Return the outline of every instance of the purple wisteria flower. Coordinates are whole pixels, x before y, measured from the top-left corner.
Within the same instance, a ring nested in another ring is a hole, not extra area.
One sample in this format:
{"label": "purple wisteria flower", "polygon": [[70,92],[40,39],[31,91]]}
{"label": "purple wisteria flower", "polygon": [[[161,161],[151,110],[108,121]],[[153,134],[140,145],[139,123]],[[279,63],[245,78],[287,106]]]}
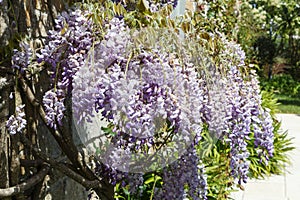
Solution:
{"label": "purple wisteria flower", "polygon": [[268,162],[269,158],[273,156],[274,149],[273,142],[274,138],[273,129],[274,131],[273,125],[273,121],[269,111],[259,106],[262,102],[261,98],[260,93],[259,83],[257,79],[257,76],[254,70],[252,70],[249,75],[251,81],[249,81],[248,86],[252,89],[251,93],[252,94],[248,97],[251,98],[253,104],[252,107],[252,112],[251,110],[252,118],[253,130],[255,139],[254,143],[258,153],[263,159],[264,156],[266,164]]}
{"label": "purple wisteria flower", "polygon": [[20,46],[21,51],[14,49],[13,53],[15,54],[12,57],[12,68],[19,70],[20,70],[22,74],[27,68],[30,64],[32,57],[32,51],[29,45],[30,44],[28,44],[24,42],[20,42],[19,46]]}
{"label": "purple wisteria flower", "polygon": [[58,92],[54,92],[53,90],[50,90],[46,92],[43,98],[43,104],[45,108],[45,112],[47,121],[47,125],[55,129],[57,129],[57,125],[62,125],[62,120],[64,115],[63,113],[65,110],[64,102],[64,98],[61,97]]}
{"label": "purple wisteria flower", "polygon": [[56,88],[56,92],[48,91],[45,95],[43,101],[46,110],[48,125],[56,129],[58,124],[60,126],[64,114],[63,113],[65,109],[64,104],[65,97],[72,91],[72,83],[73,77],[81,66],[85,65],[85,60],[91,47],[93,42],[92,29],[92,21],[87,18],[81,10],[78,9],[69,13],[63,12],[55,21],[55,30],[50,31],[48,39],[44,48],[37,54],[38,62],[43,62],[51,66],[52,87]]}
{"label": "purple wisteria flower", "polygon": [[9,133],[12,134],[20,133],[26,128],[27,122],[26,118],[25,117],[24,109],[25,105],[21,105],[17,107],[16,106],[16,110],[14,115],[11,115],[6,123],[6,127],[7,127]]}
{"label": "purple wisteria flower", "polygon": [[222,66],[228,66],[221,74],[216,69],[212,74],[211,79],[207,84],[208,88],[206,92],[208,98],[208,104],[204,106],[204,115],[205,120],[209,126],[209,131],[214,134],[217,138],[224,139],[230,144],[230,159],[231,175],[238,180],[239,184],[247,181],[250,162],[248,161],[249,153],[247,149],[247,141],[251,132],[254,132],[255,145],[260,156],[264,157],[266,161],[272,156],[273,148],[273,131],[272,120],[269,113],[261,107],[261,98],[259,84],[255,74],[252,70],[248,75],[243,75],[240,71],[240,67],[245,66],[245,54],[239,45],[232,42],[227,41],[225,37],[220,35],[221,40],[224,44],[224,48],[220,53],[220,62]]}
{"label": "purple wisteria flower", "polygon": [[[183,155],[180,162],[182,166],[181,174],[189,172],[188,176],[179,185],[189,184],[190,188],[189,195],[193,198],[201,198],[205,196],[206,181],[200,173],[199,160],[195,150],[187,151],[188,147],[194,143],[195,136],[199,140],[202,129],[202,121],[203,93],[204,87],[193,64],[185,60],[181,62],[175,52],[171,53],[165,52],[163,48],[156,46],[151,48],[136,44],[130,37],[130,33],[123,20],[113,18],[107,26],[109,27],[103,40],[91,49],[88,61],[85,67],[80,68],[74,77],[73,90],[73,110],[78,121],[93,121],[95,116],[90,108],[92,107],[102,116],[104,121],[109,122],[114,133],[109,135],[111,145],[98,157],[106,164],[111,167],[112,173],[119,170],[139,172],[154,170],[153,165],[149,164],[152,160],[159,168],[179,159]],[[171,152],[166,157],[167,151],[157,152],[156,146],[163,145],[167,146],[170,142],[172,148],[163,148]],[[154,151],[155,159],[148,160]],[[168,141],[167,137],[172,137],[172,140]],[[137,32],[134,37],[139,37]],[[164,181],[168,182],[167,176]],[[99,171],[108,171],[103,169]]]}
{"label": "purple wisteria flower", "polygon": [[74,11],[69,13],[63,12],[56,20],[55,30],[49,31],[49,37],[45,46],[37,55],[39,63],[43,61],[47,63],[52,66],[52,79],[56,81],[58,69],[62,74],[61,79],[57,80],[60,84],[58,85],[59,89],[67,90],[70,89],[72,78],[81,66],[85,64],[85,59],[88,54],[88,52],[91,47],[93,42],[92,31],[92,22],[85,17],[85,13],[79,10]]}
{"label": "purple wisteria flower", "polygon": [[207,184],[204,166],[202,166],[200,161],[196,153],[195,147],[192,145],[184,155],[180,159],[173,163],[167,168],[167,167],[163,169],[162,177],[163,179],[163,186],[161,189],[157,190],[154,199],[183,199],[184,197],[188,197],[194,200],[203,200],[207,199]]}

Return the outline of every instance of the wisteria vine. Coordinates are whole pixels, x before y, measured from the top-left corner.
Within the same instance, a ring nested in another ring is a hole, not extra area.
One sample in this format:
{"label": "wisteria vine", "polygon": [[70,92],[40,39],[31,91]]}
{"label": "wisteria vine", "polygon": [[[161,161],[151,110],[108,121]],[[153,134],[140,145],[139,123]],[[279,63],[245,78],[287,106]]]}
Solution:
{"label": "wisteria vine", "polygon": [[[220,39],[224,47],[220,52],[219,58],[220,70],[218,66],[201,71],[199,63],[193,63],[194,57],[182,48],[168,50],[158,43],[151,46],[137,42],[141,30],[131,31],[122,19],[114,18],[103,22],[103,37],[99,38],[93,32],[93,23],[83,11],[77,10],[67,13],[63,13],[56,21],[55,30],[51,31],[45,45],[37,55],[38,62],[50,67],[51,87],[44,95],[43,100],[48,125],[55,129],[63,125],[66,98],[72,95],[72,102],[74,118],[78,124],[82,122],[91,123],[101,114],[101,118],[109,127],[104,127],[106,140],[110,142],[106,154],[98,156],[107,163],[96,164],[95,174],[109,177],[110,182],[114,185],[121,181],[123,186],[129,183],[125,179],[129,180],[130,192],[135,193],[137,186],[143,184],[143,177],[141,173],[133,174],[128,173],[133,169],[129,162],[132,154],[145,155],[152,155],[142,157],[144,164],[151,161],[153,155],[159,157],[164,154],[155,154],[170,143],[173,148],[165,148],[174,156],[170,161],[164,157],[154,161],[160,163],[160,169],[154,168],[159,171],[163,179],[162,188],[157,188],[155,192],[155,199],[182,199],[187,196],[193,199],[206,199],[207,189],[205,170],[197,153],[197,143],[201,138],[201,133],[204,125],[208,125],[208,130],[218,138],[228,143],[230,147],[230,162],[231,174],[240,184],[247,181],[249,168],[247,141],[250,137],[250,133],[254,133],[255,144],[257,152],[266,163],[272,155],[274,150],[273,143],[273,132],[272,119],[268,111],[262,108],[259,84],[256,75],[253,71],[246,75],[241,72],[241,68],[245,66],[245,54],[238,44],[229,41],[220,34],[215,37]],[[16,50],[12,60],[13,68],[22,72],[27,68],[32,59],[32,52],[27,45],[22,44],[23,52]],[[25,115],[22,106],[16,108],[16,114],[11,116],[7,123],[8,131],[12,134],[23,131],[26,125]],[[170,41],[163,34],[160,41]],[[122,171],[120,166],[129,166]],[[181,40],[178,35],[174,40]],[[187,39],[181,41],[188,43]]]}

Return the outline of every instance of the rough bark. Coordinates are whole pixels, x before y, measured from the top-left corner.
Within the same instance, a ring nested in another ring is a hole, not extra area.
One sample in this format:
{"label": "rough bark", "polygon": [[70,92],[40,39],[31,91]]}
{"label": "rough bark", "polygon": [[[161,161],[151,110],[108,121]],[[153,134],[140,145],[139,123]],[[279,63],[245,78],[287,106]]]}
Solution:
{"label": "rough bark", "polygon": [[[0,181],[0,188],[5,188],[9,187],[10,184],[9,179],[9,144],[10,142],[9,137],[6,133],[5,122],[6,124],[6,119],[9,113],[7,98],[8,99],[7,87],[8,89],[8,84],[4,83],[0,83],[0,134]],[[1,77],[2,81],[6,80],[5,77]],[[5,200],[10,198],[4,198]]]}

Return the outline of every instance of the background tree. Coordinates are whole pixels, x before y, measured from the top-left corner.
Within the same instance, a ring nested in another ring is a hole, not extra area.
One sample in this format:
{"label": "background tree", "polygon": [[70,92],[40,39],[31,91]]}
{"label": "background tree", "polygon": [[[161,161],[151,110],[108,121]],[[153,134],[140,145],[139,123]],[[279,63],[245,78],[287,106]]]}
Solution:
{"label": "background tree", "polygon": [[[286,72],[291,74],[297,80],[299,56],[299,12],[299,3],[296,1],[285,1],[283,0],[279,1],[261,0],[259,1],[242,2],[242,12],[244,15],[241,19],[240,23],[242,28],[239,35],[239,42],[244,48],[248,52],[249,58],[253,62],[258,62],[261,67],[265,66],[268,68],[264,71],[268,71],[265,75],[269,76],[270,75],[277,72],[276,66],[284,63]],[[272,68],[274,68],[273,73]]]}

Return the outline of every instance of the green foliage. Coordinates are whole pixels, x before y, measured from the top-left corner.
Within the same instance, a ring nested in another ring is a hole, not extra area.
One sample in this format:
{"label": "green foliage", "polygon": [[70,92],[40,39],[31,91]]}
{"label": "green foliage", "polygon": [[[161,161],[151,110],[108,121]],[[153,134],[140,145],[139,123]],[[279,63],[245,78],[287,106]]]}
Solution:
{"label": "green foliage", "polygon": [[151,200],[155,197],[154,196],[155,189],[160,188],[161,188],[163,183],[162,178],[159,174],[159,172],[154,173],[150,172],[145,174],[144,174],[143,178],[144,180],[143,185],[139,186],[139,187],[136,192],[136,193],[133,194],[129,192],[129,187],[122,187],[120,183],[117,184],[115,188],[115,199],[119,199],[134,200]]}
{"label": "green foliage", "polygon": [[207,19],[212,22],[213,22],[213,24],[212,28],[224,33],[231,38],[236,38],[237,36],[238,29],[239,11],[239,6],[237,1],[233,0],[218,0],[214,1],[208,1]]}
{"label": "green foliage", "polygon": [[300,114],[300,102],[299,98],[300,94],[300,82],[296,81],[289,75],[285,74],[280,74],[282,75],[276,75],[270,80],[262,79],[261,84],[263,90],[262,93],[263,97],[263,102],[262,102],[264,107],[272,107],[271,112],[273,112],[273,117],[275,113],[289,113]]}
{"label": "green foliage", "polygon": [[268,91],[272,91],[276,94],[279,94],[294,97],[299,97],[300,95],[300,82],[297,81],[293,79],[291,75],[285,74],[278,74],[280,75],[275,75],[269,80],[264,80],[264,78],[261,82],[262,89]]}
{"label": "green foliage", "polygon": [[275,56],[276,51],[276,47],[274,41],[270,38],[265,36],[261,36],[257,38],[254,44],[254,48],[257,48],[256,56],[261,65],[265,65],[269,63],[272,63]]}
{"label": "green foliage", "polygon": [[229,164],[230,158],[228,157],[230,149],[228,144],[224,143],[216,138],[211,134],[209,132],[207,128],[205,128],[202,135],[202,139],[198,146],[198,153],[201,158],[206,170],[208,187],[208,193],[207,197],[212,200],[215,199],[227,199],[229,195],[233,191],[234,181],[230,174],[230,168]]}
{"label": "green foliage", "polygon": [[276,97],[275,99],[275,95],[271,92],[266,91],[262,91],[261,93],[262,97],[262,107],[265,108],[269,109],[270,111],[271,117],[272,115],[273,121],[276,117],[275,114],[278,113],[278,107],[280,104],[279,102],[278,104]]}
{"label": "green foliage", "polygon": [[299,80],[299,66],[297,66],[297,62],[299,62],[300,54],[299,48],[300,44],[299,36],[300,32],[300,16],[299,18],[300,7],[299,2],[295,0],[290,1],[286,0],[255,0],[250,2],[244,1],[241,10],[243,16],[239,22],[240,25],[239,36],[238,40],[246,52],[250,61],[257,63],[262,67],[266,65],[274,65],[274,58],[279,57],[285,58],[287,62],[285,63],[292,67],[288,71],[295,79]]}

